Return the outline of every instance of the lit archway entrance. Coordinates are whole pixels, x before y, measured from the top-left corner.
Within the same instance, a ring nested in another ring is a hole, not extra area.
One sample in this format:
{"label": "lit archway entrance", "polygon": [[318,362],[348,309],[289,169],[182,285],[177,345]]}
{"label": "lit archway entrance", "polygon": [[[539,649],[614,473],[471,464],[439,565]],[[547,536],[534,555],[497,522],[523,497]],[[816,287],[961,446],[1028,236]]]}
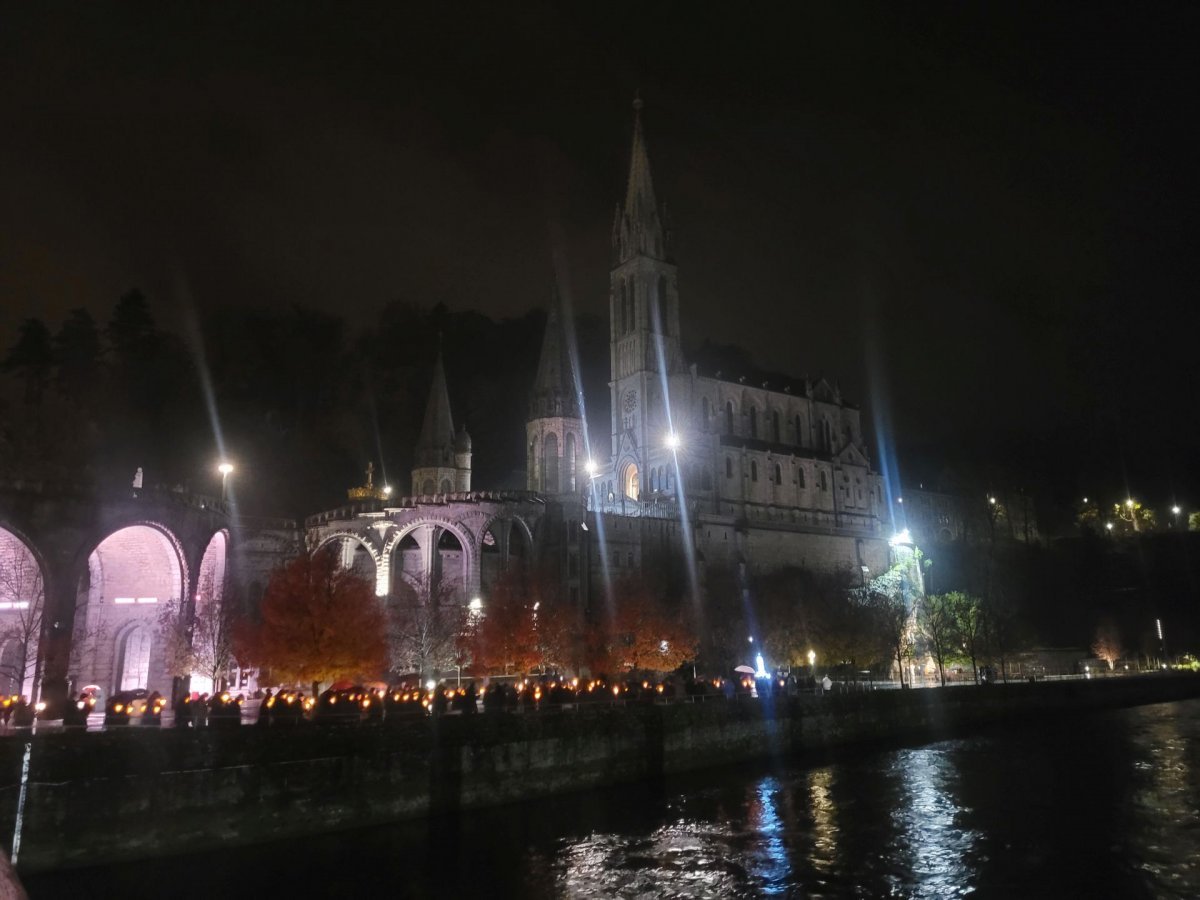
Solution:
{"label": "lit archway entrance", "polygon": [[[125,527],[107,536],[89,555],[87,573],[81,578],[72,651],[71,672],[76,684],[101,684],[108,692],[141,688],[170,696],[172,674],[168,660],[165,632],[181,620],[186,592],[186,574],[177,542],[163,529],[148,524]],[[224,540],[222,536],[219,555],[210,541],[209,570],[213,576],[224,574]]]}
{"label": "lit archway entrance", "polygon": [[624,496],[633,500],[638,500],[640,495],[640,477],[638,468],[636,463],[631,462],[625,467],[622,479],[622,485]]}
{"label": "lit archway entrance", "polygon": [[38,668],[38,647],[44,618],[45,594],[43,572],[31,549],[13,533],[0,528],[0,696],[23,695],[35,702],[40,675]]}
{"label": "lit archway entrance", "polygon": [[202,557],[198,573],[191,631],[191,656],[193,664],[189,682],[191,690],[210,693],[219,686],[216,682],[226,675],[231,663],[232,623],[231,611],[225,606],[225,596],[228,543],[227,533],[223,530],[215,533],[210,540]]}

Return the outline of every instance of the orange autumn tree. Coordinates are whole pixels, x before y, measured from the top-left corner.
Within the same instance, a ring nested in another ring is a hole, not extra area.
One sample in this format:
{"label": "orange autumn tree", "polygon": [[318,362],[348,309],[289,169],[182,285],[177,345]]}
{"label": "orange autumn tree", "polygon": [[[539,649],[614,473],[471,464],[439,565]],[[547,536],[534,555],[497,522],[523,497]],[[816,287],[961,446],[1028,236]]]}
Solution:
{"label": "orange autumn tree", "polygon": [[613,662],[629,670],[666,672],[675,670],[688,660],[694,659],[698,648],[698,639],[683,610],[660,597],[644,580],[635,577],[622,580],[614,588],[615,609],[610,630]]}
{"label": "orange autumn tree", "polygon": [[530,596],[529,580],[524,570],[518,566],[513,566],[499,576],[485,601],[481,616],[473,626],[471,655],[478,671],[508,674],[527,672],[538,664],[540,655],[537,646],[533,604],[538,601]]}
{"label": "orange autumn tree", "polygon": [[237,657],[269,670],[281,680],[312,684],[315,695],[320,685],[342,679],[377,678],[387,665],[387,631],[384,613],[371,583],[339,565],[337,549],[329,545],[291,560],[273,573],[260,606],[260,622],[241,631]]}

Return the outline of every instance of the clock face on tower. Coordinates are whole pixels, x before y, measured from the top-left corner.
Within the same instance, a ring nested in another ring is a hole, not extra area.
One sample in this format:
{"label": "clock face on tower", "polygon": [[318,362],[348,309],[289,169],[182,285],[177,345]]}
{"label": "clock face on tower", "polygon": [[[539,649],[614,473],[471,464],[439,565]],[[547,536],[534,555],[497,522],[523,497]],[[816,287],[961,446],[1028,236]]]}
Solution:
{"label": "clock face on tower", "polygon": [[626,414],[632,414],[637,407],[638,403],[638,397],[636,391],[630,390],[625,393],[623,403],[623,407]]}

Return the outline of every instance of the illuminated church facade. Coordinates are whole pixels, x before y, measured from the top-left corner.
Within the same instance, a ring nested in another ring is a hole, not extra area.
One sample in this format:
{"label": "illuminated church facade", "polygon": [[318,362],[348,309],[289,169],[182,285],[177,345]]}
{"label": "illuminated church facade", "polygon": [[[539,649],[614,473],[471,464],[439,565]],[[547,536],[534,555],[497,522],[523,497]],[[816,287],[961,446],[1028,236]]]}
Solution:
{"label": "illuminated church facade", "polygon": [[843,570],[864,578],[885,571],[890,552],[882,480],[871,466],[858,409],[844,401],[837,386],[823,380],[795,380],[739,373],[702,373],[685,361],[681,345],[679,279],[665,217],[655,195],[637,103],[627,192],[614,221],[609,289],[611,423],[607,439],[591,440],[572,347],[570,321],[557,295],[551,304],[525,425],[525,490],[487,490],[471,485],[472,441],[464,428],[455,429],[440,353],[434,371],[411,478],[411,495],[397,498],[369,486],[351,491],[352,505],[308,518],[305,532],[309,547],[338,542],[344,563],[375,583],[377,595],[405,604],[436,595],[439,602],[484,605],[497,576],[517,559],[557,578],[565,602],[591,609],[602,590],[622,577],[687,563],[689,586],[703,596],[718,569],[731,574],[744,589],[752,575],[793,567],[824,571]]}
{"label": "illuminated church facade", "polygon": [[733,372],[704,374],[686,363],[681,346],[679,275],[672,255],[670,226],[654,192],[639,105],[635,102],[634,133],[626,194],[614,217],[609,294],[611,427],[608,454],[587,456],[576,374],[571,364],[564,313],[557,303],[551,308],[527,426],[527,488],[561,498],[579,494],[589,515],[610,520],[599,532],[620,545],[604,556],[620,565],[639,567],[644,543],[636,535],[659,532],[669,522],[679,541],[690,541],[700,562],[761,571],[791,566],[881,573],[889,559],[883,481],[873,469],[863,435],[860,410],[844,401],[838,387],[823,379],[770,379]]}

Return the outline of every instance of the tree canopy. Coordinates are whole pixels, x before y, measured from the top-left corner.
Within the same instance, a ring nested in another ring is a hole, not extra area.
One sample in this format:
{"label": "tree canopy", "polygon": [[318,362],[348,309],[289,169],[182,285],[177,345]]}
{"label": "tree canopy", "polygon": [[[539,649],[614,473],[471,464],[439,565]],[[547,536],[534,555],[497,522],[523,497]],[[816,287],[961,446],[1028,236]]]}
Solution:
{"label": "tree canopy", "polygon": [[278,680],[317,685],[342,679],[377,679],[387,669],[386,623],[383,610],[370,582],[341,567],[335,547],[328,546],[292,559],[273,573],[260,605],[260,621],[244,630],[238,643],[238,659],[269,669]]}

